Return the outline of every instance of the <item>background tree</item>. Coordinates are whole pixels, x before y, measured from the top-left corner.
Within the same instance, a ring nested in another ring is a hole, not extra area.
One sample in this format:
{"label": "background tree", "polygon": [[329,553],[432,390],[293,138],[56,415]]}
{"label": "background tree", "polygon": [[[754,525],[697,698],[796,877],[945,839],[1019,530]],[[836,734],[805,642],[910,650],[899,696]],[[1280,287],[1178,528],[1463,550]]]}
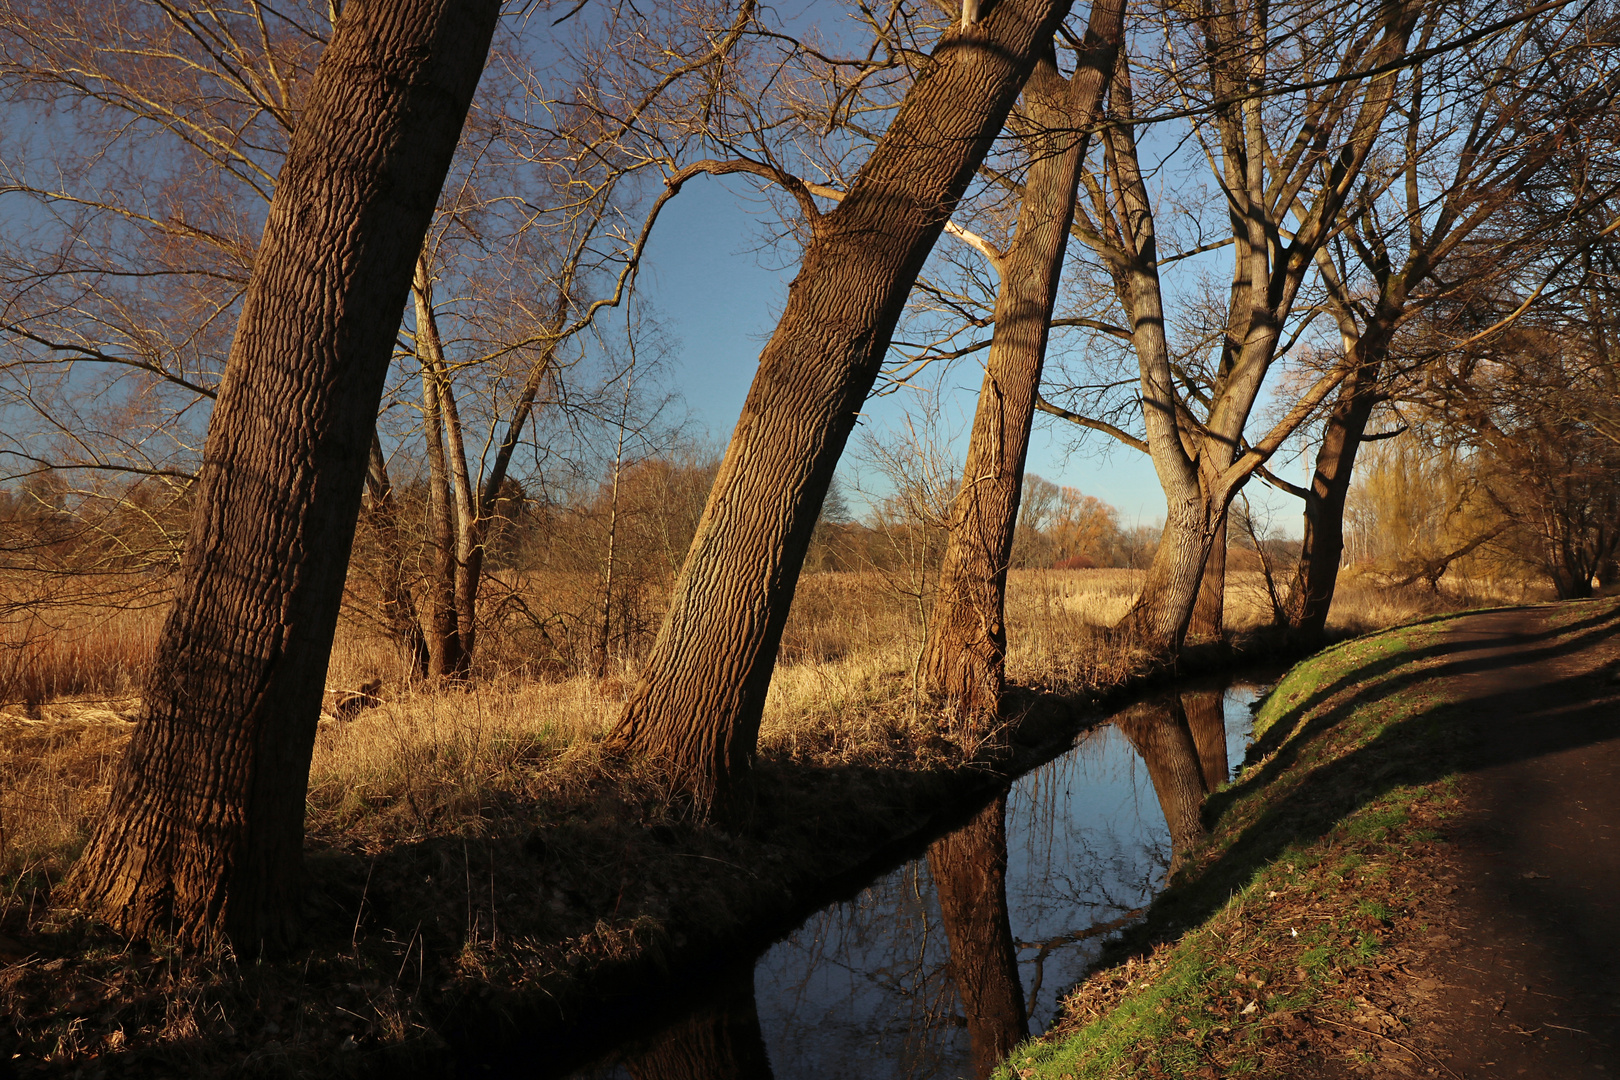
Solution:
{"label": "background tree", "polygon": [[[1174,353],[1167,335],[1165,293],[1160,270],[1177,256],[1159,253],[1155,213],[1136,133],[1141,120],[1128,67],[1121,66],[1111,98],[1111,112],[1121,122],[1107,131],[1101,170],[1087,174],[1088,195],[1075,227],[1101,258],[1126,317],[1139,376],[1141,436],[1108,420],[1105,402],[1124,388],[1115,378],[1090,384],[1090,414],[1057,408],[1065,416],[1150,453],[1168,500],[1164,533],[1130,623],[1144,642],[1157,649],[1178,648],[1191,623],[1206,562],[1223,536],[1226,507],[1243,485],[1333,388],[1343,370],[1326,373],[1299,394],[1272,428],[1256,439],[1245,432],[1269,372],[1291,347],[1287,329],[1317,252],[1335,232],[1340,211],[1381,132],[1395,96],[1394,62],[1404,54],[1423,9],[1410,1],[1324,8],[1316,4],[1240,6],[1201,14],[1178,24],[1162,46],[1172,53],[1160,67],[1176,73],[1166,90],[1193,108],[1195,143],[1203,153],[1232,239],[1232,278],[1214,332],[1194,338],[1192,348]],[[1286,143],[1274,140],[1277,131],[1290,132]]]}
{"label": "background tree", "polygon": [[[10,108],[40,121],[0,132],[1,193],[15,227],[0,237],[0,409],[0,482],[45,469],[67,481],[90,533],[124,486],[144,499],[186,499],[273,185],[314,59],[331,31],[327,3],[271,10],[254,3],[181,9],[148,0],[120,0],[104,17],[52,0],[0,4],[0,88]],[[640,14],[620,5],[542,36],[516,19],[473,109],[456,166],[422,254],[422,301],[405,321],[369,475],[362,557],[348,606],[391,634],[418,674],[472,675],[491,535],[503,530],[515,490],[538,490],[542,476],[580,471],[593,451],[576,434],[606,410],[592,395],[614,350],[587,332],[595,312],[627,295],[664,179],[704,112],[730,83],[724,66],[753,20],[753,5],[720,3]],[[166,603],[174,579],[125,572],[132,602]],[[150,554],[176,566],[181,529]],[[420,480],[429,498],[416,504],[406,494]],[[569,412],[577,419],[551,424],[550,412]]]}
{"label": "background tree", "polygon": [[[1592,42],[1594,24],[1554,9],[1522,23],[1515,31],[1468,48],[1428,57],[1404,75],[1404,136],[1365,177],[1338,236],[1319,256],[1326,306],[1334,318],[1350,369],[1324,421],[1311,482],[1303,488],[1268,478],[1305,501],[1304,539],[1282,617],[1295,634],[1315,640],[1324,630],[1342,558],[1344,509],[1358,450],[1363,441],[1403,430],[1398,418],[1388,414],[1383,433],[1367,434],[1373,416],[1444,342],[1431,331],[1415,335],[1404,328],[1434,304],[1458,310],[1457,290],[1476,292],[1531,275],[1550,239],[1566,228],[1598,204],[1546,198],[1548,183],[1573,153],[1589,155],[1594,141],[1604,141],[1602,119],[1612,105],[1616,82]],[[1541,228],[1529,227],[1513,207],[1535,191],[1546,215]]]}

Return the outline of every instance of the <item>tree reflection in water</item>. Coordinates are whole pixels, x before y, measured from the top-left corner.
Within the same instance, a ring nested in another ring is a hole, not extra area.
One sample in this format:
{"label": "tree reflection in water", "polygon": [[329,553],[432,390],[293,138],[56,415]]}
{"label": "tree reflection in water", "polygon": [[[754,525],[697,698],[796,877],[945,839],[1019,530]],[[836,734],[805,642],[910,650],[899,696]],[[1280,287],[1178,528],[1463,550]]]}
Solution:
{"label": "tree reflection in water", "polygon": [[1006,888],[1007,850],[1005,821],[1006,795],[1002,794],[981,810],[969,823],[933,843],[926,854],[948,942],[950,976],[962,1005],[969,1041],[970,1060],[976,1077],[985,1080],[1016,1043],[1027,1035],[1027,1015],[1008,912]]}
{"label": "tree reflection in water", "polygon": [[619,1064],[633,1080],[773,1080],[755,1002],[752,972],[741,968],[735,977],[727,979],[704,1005],[661,1033],[644,1048],[623,1055]]}
{"label": "tree reflection in water", "polygon": [[[1171,872],[1177,869],[1186,852],[1204,833],[1201,817],[1202,800],[1207,791],[1205,767],[1200,758],[1199,750],[1179,696],[1139,703],[1115,718],[1115,725],[1128,739],[1146,766],[1167,826],[1171,843]],[[1224,756],[1224,736],[1219,742]]]}
{"label": "tree reflection in water", "polygon": [[1216,690],[1183,690],[1178,697],[1194,741],[1198,758],[1201,764],[1206,792],[1212,792],[1226,782],[1230,775],[1227,723],[1225,715],[1225,694]]}
{"label": "tree reflection in water", "polygon": [[1232,753],[1246,738],[1255,686],[1182,692],[1124,711],[1112,724],[1084,733],[1073,750],[1023,777],[958,831],[934,842],[924,857],[881,877],[854,899],[823,908],[758,960],[751,987],[740,981],[645,1050],[619,1054],[610,1074],[623,1078],[747,1077],[923,1080],[984,1076],[1031,1023],[1039,1030],[1053,1019],[1059,994],[1083,974],[1108,933],[1132,919],[1162,886],[1172,863],[1200,833],[1199,807],[1204,793],[1225,780]]}

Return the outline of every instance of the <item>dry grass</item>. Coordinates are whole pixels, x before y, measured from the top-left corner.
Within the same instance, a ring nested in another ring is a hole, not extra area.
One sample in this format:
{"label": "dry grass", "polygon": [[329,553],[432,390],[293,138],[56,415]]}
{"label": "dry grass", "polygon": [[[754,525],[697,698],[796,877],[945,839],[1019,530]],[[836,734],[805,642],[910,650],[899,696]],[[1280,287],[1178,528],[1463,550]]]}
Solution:
{"label": "dry grass", "polygon": [[[311,770],[309,822],[312,837],[351,846],[486,829],[511,806],[567,806],[604,777],[597,750],[636,674],[624,667],[605,680],[581,676],[555,681],[496,675],[467,692],[416,685],[394,646],[357,624],[345,623],[334,648],[328,684],[336,692],[382,677],[385,703],[349,723],[323,722]],[[77,615],[52,635],[27,637],[14,624],[0,649],[0,878],[12,892],[30,872],[54,876],[73,855],[105,800],[110,767],[127,734],[139,675],[161,625],[161,610]],[[764,758],[838,765],[889,763],[933,745],[935,727],[915,705],[916,668],[927,610],[876,574],[822,572],[802,579],[762,723],[760,749]],[[1128,570],[1021,570],[1008,575],[1009,679],[1062,692],[1119,686],[1144,659],[1101,630],[1124,615],[1141,587],[1143,572]],[[1412,588],[1392,592],[1365,575],[1345,574],[1329,627],[1345,633],[1373,629],[1459,606],[1459,600]],[[1267,624],[1271,608],[1259,573],[1233,573],[1228,591],[1227,626],[1240,631]],[[1518,600],[1475,585],[1464,602]]]}
{"label": "dry grass", "polygon": [[[823,573],[802,580],[763,718],[759,744],[774,847],[689,827],[670,806],[659,777],[604,761],[599,749],[636,677],[629,666],[602,678],[535,679],[519,656],[463,691],[415,684],[393,647],[358,624],[343,625],[327,681],[333,692],[383,678],[383,703],[348,722],[322,720],[310,775],[307,824],[313,857],[358,878],[333,892],[342,928],[330,985],[367,986],[363,1000],[314,999],[297,1014],[326,1035],[356,1016],[354,1036],[389,1046],[422,1029],[423,957],[429,939],[440,968],[424,977],[446,994],[489,985],[530,985],[643,949],[669,926],[734,923],[738,884],[713,878],[716,866],[761,866],[813,875],[827,851],[859,849],[861,835],[891,827],[964,757],[916,700],[915,681],[927,610],[876,574]],[[37,692],[0,706],[0,933],[55,932],[45,901],[106,801],[112,768],[131,728],[134,683],[161,623],[157,614],[124,612],[76,622],[77,636],[23,642]],[[1144,659],[1101,630],[1125,612],[1142,584],[1140,571],[1014,571],[1008,580],[1009,675],[1015,682],[1071,693],[1111,688],[1127,680]],[[284,976],[206,959],[178,966],[154,960],[126,981],[151,1013],[130,1036],[145,1045],[218,1045],[264,995],[302,994],[301,983],[268,990],[253,981]],[[1413,591],[1394,597],[1347,575],[1333,621],[1342,627],[1387,624],[1427,613],[1442,601]],[[113,1049],[117,1031],[56,1030],[39,1019],[33,1045],[56,1038],[53,1060],[72,1061]],[[1269,605],[1257,575],[1233,575],[1228,622],[1239,629],[1269,620]],[[367,938],[358,914],[367,888],[393,906],[382,932]],[[117,960],[106,958],[69,975],[86,985],[125,978]],[[13,1007],[49,1017],[50,1003],[28,1005],[18,989],[0,994]],[[48,996],[49,980],[37,973],[16,984]],[[387,926],[419,927],[413,956],[409,933],[395,941]]]}
{"label": "dry grass", "polygon": [[51,618],[31,617],[0,621],[0,707],[19,705],[34,712],[45,702],[73,697],[123,697],[135,693],[162,626],[163,608],[66,609],[50,613]]}

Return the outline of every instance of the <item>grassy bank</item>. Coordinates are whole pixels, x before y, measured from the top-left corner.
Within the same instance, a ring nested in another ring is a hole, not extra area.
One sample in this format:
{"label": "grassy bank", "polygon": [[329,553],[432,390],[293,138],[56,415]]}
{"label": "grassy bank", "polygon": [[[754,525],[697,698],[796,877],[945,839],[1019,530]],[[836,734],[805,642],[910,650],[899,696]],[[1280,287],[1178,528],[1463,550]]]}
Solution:
{"label": "grassy bank", "polygon": [[[672,811],[657,778],[603,762],[598,748],[636,674],[548,679],[491,673],[468,692],[423,689],[389,671],[389,655],[357,632],[345,635],[333,659],[334,691],[384,677],[383,704],[348,722],[323,721],[311,772],[307,822],[311,872],[308,949],[288,962],[129,947],[50,900],[103,801],[135,700],[39,695],[0,715],[0,1004],[13,1023],[0,1031],[0,1050],[23,1074],[98,1069],[165,1076],[230,1070],[264,1076],[363,1074],[442,1062],[452,1041],[475,1043],[515,1027],[564,1029],[582,1006],[767,936],[806,910],[829,880],[856,874],[955,800],[1037,760],[1080,722],[1079,709],[1140,676],[1145,659],[1097,630],[1129,606],[1141,576],[1129,571],[1033,571],[1012,575],[1009,667],[1030,709],[1012,757],[991,761],[942,737],[911,691],[923,616],[864,574],[813,574],[801,588],[764,719],[752,813],[725,829],[695,826]],[[1412,608],[1371,596],[1346,610],[1367,621],[1397,618]],[[1239,624],[1260,621],[1239,580],[1229,609]],[[93,685],[85,672],[52,685]],[[139,659],[124,658],[118,671],[139,670]]]}
{"label": "grassy bank", "polygon": [[[1393,974],[1393,949],[1427,932],[1424,907],[1432,882],[1427,868],[1444,849],[1446,824],[1457,807],[1456,774],[1469,745],[1468,714],[1428,677],[1447,661],[1441,643],[1454,616],[1443,616],[1341,644],[1297,665],[1267,698],[1255,722],[1255,742],[1239,777],[1209,799],[1204,814],[1211,833],[1136,930],[1115,945],[1095,974],[1073,991],[1054,1030],[1014,1052],[998,1075],[1005,1078],[1200,1077],[1306,1075],[1332,1057],[1335,1068],[1409,1071],[1434,1065],[1401,1039],[1404,1024],[1377,1003],[1373,988]],[[1612,626],[1620,601],[1608,600],[1556,610],[1549,620],[1563,640]]]}

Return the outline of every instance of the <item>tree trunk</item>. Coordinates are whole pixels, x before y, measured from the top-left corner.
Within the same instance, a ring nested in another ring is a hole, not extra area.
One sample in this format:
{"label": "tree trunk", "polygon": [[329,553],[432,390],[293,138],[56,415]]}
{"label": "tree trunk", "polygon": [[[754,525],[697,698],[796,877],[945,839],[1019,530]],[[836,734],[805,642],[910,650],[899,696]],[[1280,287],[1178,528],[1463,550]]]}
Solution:
{"label": "tree trunk", "polygon": [[943,700],[948,711],[976,737],[992,731],[1003,687],[1006,638],[1004,619],[1006,571],[1010,560],[1028,446],[1047,343],[1087,139],[1076,133],[1095,123],[1122,36],[1123,0],[1097,0],[1091,12],[1084,51],[1072,81],[1064,82],[1051,53],[1038,62],[1024,90],[1029,167],[1014,240],[998,267],[1002,276],[995,316],[995,329],[944,556],[922,664],[926,693]]}
{"label": "tree trunk", "polygon": [[[1170,504],[1161,548],[1129,623],[1149,647],[1175,653],[1188,631],[1204,566],[1231,501],[1254,470],[1308,414],[1309,409],[1291,409],[1285,423],[1241,452],[1252,410],[1271,367],[1300,286],[1330,235],[1391,108],[1396,79],[1384,70],[1342,101],[1321,97],[1299,140],[1327,139],[1340,119],[1352,121],[1337,157],[1327,165],[1310,204],[1298,203],[1300,188],[1277,173],[1282,161],[1270,159],[1260,97],[1250,93],[1210,114],[1221,145],[1220,162],[1233,231],[1235,258],[1225,339],[1204,423],[1193,425],[1161,358],[1141,355],[1144,417],[1151,452]],[[1267,10],[1263,5],[1241,16],[1235,8],[1212,13],[1205,39],[1217,94],[1267,82]],[[1390,0],[1376,14],[1378,41],[1363,61],[1371,71],[1403,54],[1422,7],[1411,0]],[[1133,219],[1143,215],[1150,237],[1152,208],[1141,188],[1134,140],[1118,137],[1121,199],[1131,204],[1129,230],[1142,229]],[[1300,223],[1285,247],[1277,243],[1276,223],[1292,211]],[[1162,429],[1171,423],[1180,429],[1173,443]],[[1189,465],[1198,483],[1189,483]],[[1313,131],[1329,115],[1328,126]],[[1326,382],[1312,391],[1326,393]]]}
{"label": "tree trunk", "polygon": [[1366,365],[1348,377],[1326,422],[1310,488],[1306,494],[1302,547],[1284,608],[1289,632],[1304,642],[1321,640],[1334,595],[1344,549],[1343,519],[1357,453],[1376,399],[1374,394],[1379,364]]}
{"label": "tree trunk", "polygon": [[[1150,198],[1140,168],[1132,127],[1123,125],[1104,132],[1105,163],[1111,174],[1128,229],[1121,234],[1122,247],[1110,268],[1121,303],[1130,318],[1133,346],[1138,357],[1144,426],[1150,455],[1167,503],[1165,526],[1142,591],[1120,625],[1153,651],[1175,652],[1184,637],[1214,532],[1200,481],[1198,465],[1186,448],[1166,335],[1162,288],[1158,270],[1155,226]],[[1112,87],[1112,112],[1128,120],[1134,111],[1128,64],[1122,60],[1116,67]]]}
{"label": "tree trunk", "polygon": [[1006,795],[1001,794],[966,825],[930,845],[928,855],[930,873],[936,888],[950,951],[949,971],[964,1007],[975,1077],[985,1080],[1012,1049],[1027,1036],[1027,1017],[1005,892],[1007,853],[1005,826]]}
{"label": "tree trunk", "polygon": [[146,687],[141,720],[117,773],[107,814],[95,830],[69,884],[79,903],[130,935],[165,933],[192,944],[227,935],[242,958],[286,946],[296,938],[304,883],[302,841],[308,770],[377,408],[413,269],[486,56],[500,6],[490,2],[349,0],[317,69],[278,182],[206,441],[180,591],[163,631]]}
{"label": "tree trunk", "polygon": [[419,257],[414,287],[419,361],[422,375],[424,424],[429,466],[431,541],[434,553],[429,592],[428,616],[421,632],[428,645],[429,660],[422,672],[432,679],[464,679],[469,675],[476,649],[478,600],[493,511],[499,501],[513,454],[556,353],[569,308],[571,277],[566,277],[559,287],[542,354],[530,369],[481,488],[473,484],[463,430],[435,314],[426,252]]}
{"label": "tree trunk", "polygon": [[611,477],[611,489],[604,568],[600,645],[597,667],[597,678],[605,678],[609,661],[612,623],[612,604],[617,551],[618,509],[623,460],[625,430],[624,419],[628,409],[629,381],[627,377],[624,408],[618,432],[614,462]]}
{"label": "tree trunk", "polygon": [[1132,631],[1140,643],[1153,652],[1173,655],[1179,650],[1187,632],[1200,589],[1204,565],[1214,545],[1218,524],[1212,525],[1207,516],[1208,506],[1194,479],[1192,489],[1169,502],[1165,524],[1142,591],[1122,624]]}
{"label": "tree trunk", "polygon": [[382,593],[383,619],[394,639],[405,653],[416,677],[425,677],[428,673],[430,659],[405,568],[408,544],[379,440],[374,433],[371,442],[366,479],[367,490],[370,496],[373,525],[383,550],[384,565],[380,587]]}
{"label": "tree trunk", "polygon": [[772,668],[810,535],[840,454],[878,371],[916,275],[998,132],[1019,89],[1068,8],[1068,0],[1002,0],[978,24],[948,29],[844,199],[817,222],[778,326],[765,350],[642,678],[610,740],[609,748],[657,762],[703,813],[751,763]]}
{"label": "tree trunk", "polygon": [[1207,790],[1194,737],[1179,709],[1162,702],[1152,702],[1133,707],[1116,724],[1143,759],[1166,821],[1172,844],[1171,874],[1179,869],[1189,850],[1204,834],[1201,816],[1202,802]]}
{"label": "tree trunk", "polygon": [[[435,361],[437,365],[454,497],[454,582],[455,618],[460,650],[460,666],[456,674],[464,677],[470,669],[476,645],[477,627],[477,603],[484,551],[483,534],[487,524],[471,480],[462,426],[441,344],[436,350]],[[434,341],[440,342],[435,324]]]}
{"label": "tree trunk", "polygon": [[1226,588],[1227,534],[1227,516],[1223,514],[1206,561],[1196,603],[1192,615],[1189,632],[1195,639],[1220,641],[1224,635],[1224,600]]}
{"label": "tree trunk", "polygon": [[427,677],[436,681],[463,675],[470,659],[465,650],[458,615],[459,539],[458,516],[453,498],[450,459],[444,443],[446,386],[441,344],[432,306],[425,255],[418,258],[413,291],[416,321],[416,347],[423,397],[423,421],[429,471],[429,517],[432,559],[427,587],[428,613],[424,632],[429,658]]}
{"label": "tree trunk", "polygon": [[1310,488],[1305,491],[1305,520],[1301,553],[1284,607],[1284,616],[1291,635],[1309,644],[1321,640],[1333,598],[1344,548],[1343,519],[1357,454],[1379,395],[1380,374],[1397,326],[1404,314],[1411,281],[1421,280],[1431,266],[1426,252],[1416,252],[1398,273],[1387,275],[1381,283],[1378,306],[1364,330],[1358,332],[1347,311],[1340,311],[1341,336],[1358,363],[1341,385],[1326,422]]}

